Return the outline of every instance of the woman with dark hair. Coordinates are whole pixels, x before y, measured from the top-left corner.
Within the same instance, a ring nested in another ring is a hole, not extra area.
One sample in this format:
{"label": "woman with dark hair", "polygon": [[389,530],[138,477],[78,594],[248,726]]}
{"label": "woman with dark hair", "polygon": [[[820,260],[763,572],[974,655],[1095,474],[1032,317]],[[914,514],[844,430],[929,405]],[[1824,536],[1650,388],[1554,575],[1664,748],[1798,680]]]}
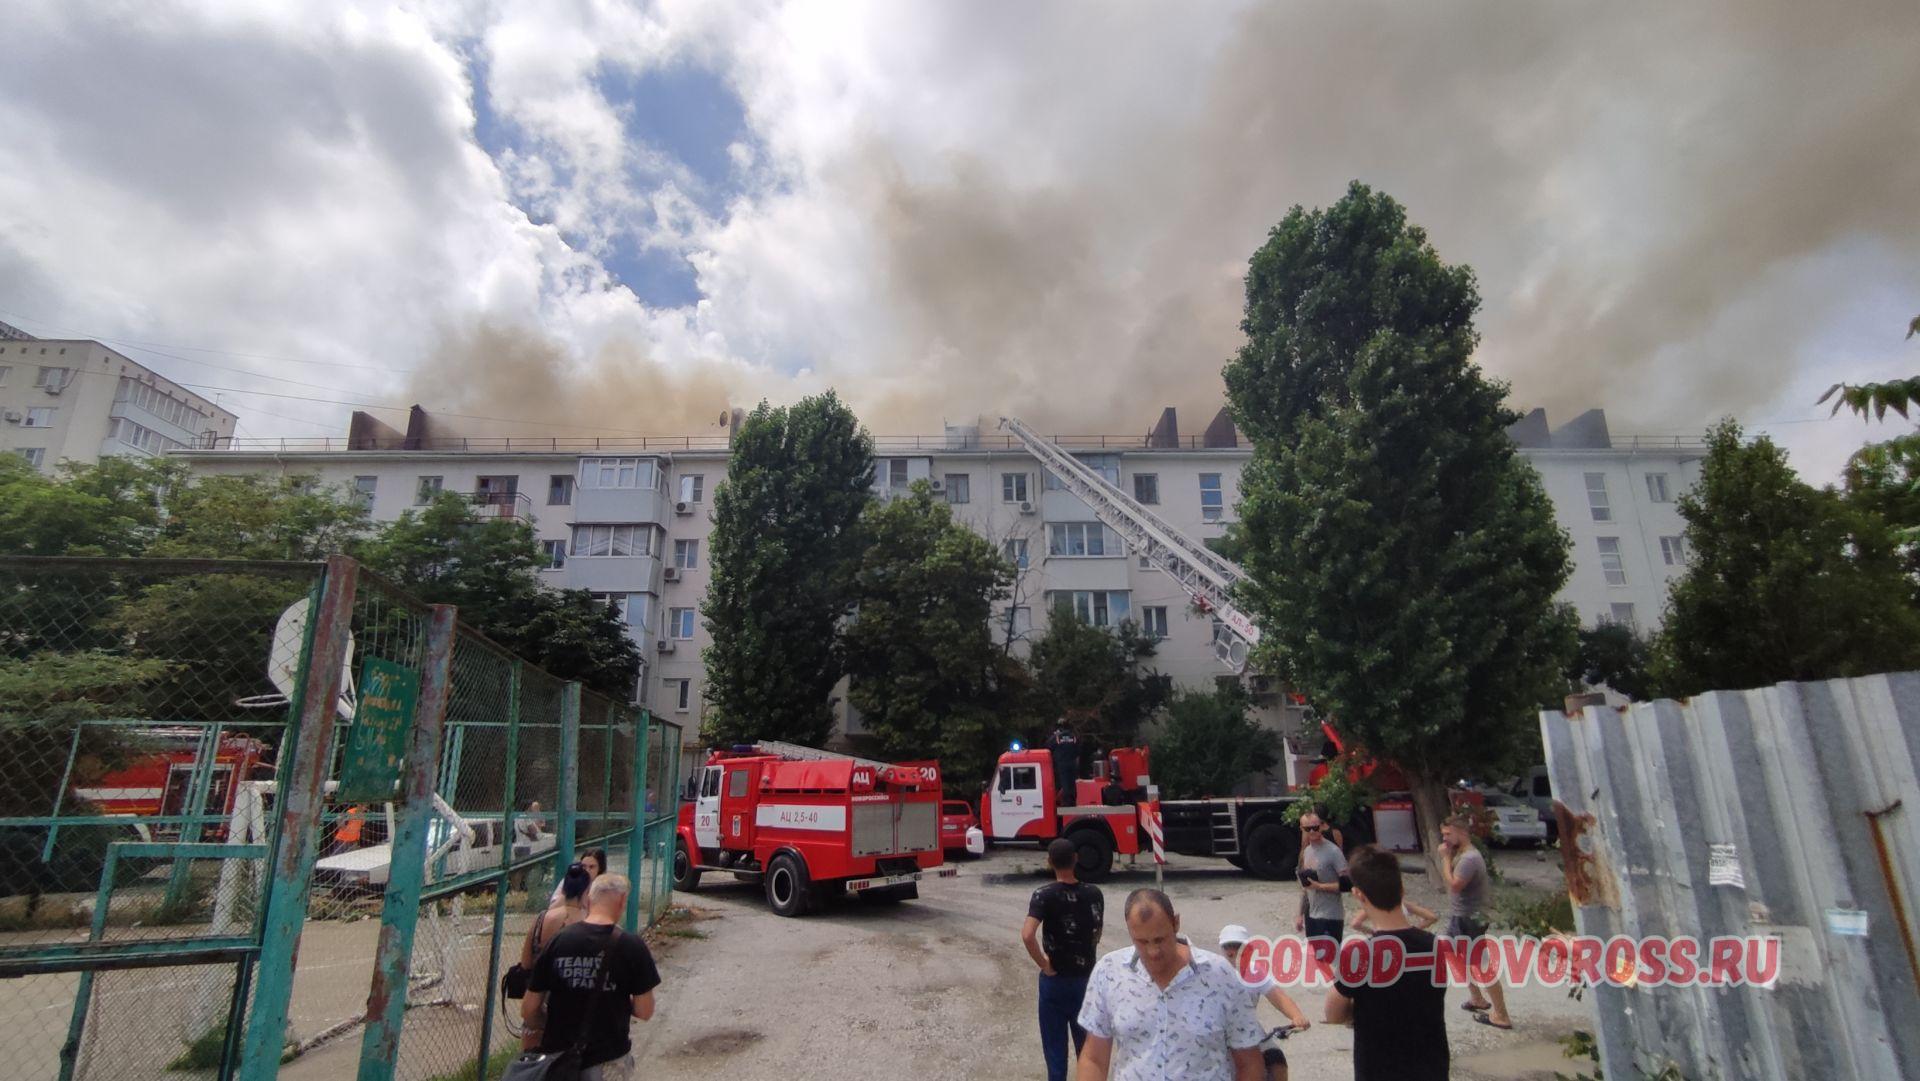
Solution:
{"label": "woman with dark hair", "polygon": [[580,857],[580,862],[584,864],[591,879],[595,879],[608,872],[608,854],[606,849],[602,847],[594,847],[586,850]]}
{"label": "woman with dark hair", "polygon": [[523,944],[520,962],[522,968],[530,971],[542,948],[566,927],[583,919],[587,915],[585,895],[593,877],[581,861],[568,866],[558,891],[558,899],[534,921]]}

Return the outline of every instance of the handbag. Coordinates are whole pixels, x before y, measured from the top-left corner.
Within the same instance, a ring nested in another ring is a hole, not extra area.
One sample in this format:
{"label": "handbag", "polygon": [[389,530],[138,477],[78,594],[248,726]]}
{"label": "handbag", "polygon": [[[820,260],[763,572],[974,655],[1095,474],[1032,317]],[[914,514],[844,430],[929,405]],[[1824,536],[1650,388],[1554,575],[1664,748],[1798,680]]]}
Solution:
{"label": "handbag", "polygon": [[[502,997],[508,1000],[519,1000],[524,998],[530,976],[530,971],[516,961],[503,975],[500,988]],[[541,932],[544,923],[545,913],[541,913],[536,919],[529,933],[533,945],[531,953],[537,959],[542,951]]]}
{"label": "handbag", "polygon": [[623,933],[616,923],[612,928],[610,939],[602,955],[598,982],[583,1011],[581,1024],[572,1046],[562,1051],[524,1051],[511,1062],[500,1081],[577,1081],[584,1069],[582,1061],[592,1022],[592,1008],[600,994],[605,991],[610,980],[611,959]]}

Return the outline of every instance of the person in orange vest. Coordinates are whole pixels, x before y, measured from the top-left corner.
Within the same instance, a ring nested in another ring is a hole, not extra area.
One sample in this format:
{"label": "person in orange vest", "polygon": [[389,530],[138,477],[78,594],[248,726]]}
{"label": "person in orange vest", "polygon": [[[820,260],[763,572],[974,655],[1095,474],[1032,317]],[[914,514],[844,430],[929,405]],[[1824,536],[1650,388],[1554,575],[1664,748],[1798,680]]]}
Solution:
{"label": "person in orange vest", "polygon": [[357,805],[348,807],[338,824],[334,834],[334,848],[336,852],[357,848],[361,842],[364,828],[364,807]]}

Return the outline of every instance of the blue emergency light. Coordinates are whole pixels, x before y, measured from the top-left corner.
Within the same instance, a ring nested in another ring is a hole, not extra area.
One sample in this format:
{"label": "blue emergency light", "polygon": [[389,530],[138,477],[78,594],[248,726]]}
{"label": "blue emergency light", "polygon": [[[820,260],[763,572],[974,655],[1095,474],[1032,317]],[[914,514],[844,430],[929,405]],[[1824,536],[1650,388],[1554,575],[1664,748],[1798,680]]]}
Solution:
{"label": "blue emergency light", "polygon": [[1010,750],[1017,752],[1023,749],[1021,741],[1015,740],[1010,745]]}

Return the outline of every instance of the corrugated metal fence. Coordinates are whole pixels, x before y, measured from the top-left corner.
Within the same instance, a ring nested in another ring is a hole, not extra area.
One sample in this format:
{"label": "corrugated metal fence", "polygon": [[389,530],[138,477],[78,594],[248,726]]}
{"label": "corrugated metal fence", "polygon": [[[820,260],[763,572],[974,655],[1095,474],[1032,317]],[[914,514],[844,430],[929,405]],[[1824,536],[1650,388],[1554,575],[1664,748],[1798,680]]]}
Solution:
{"label": "corrugated metal fence", "polygon": [[1920,672],[1704,694],[1685,702],[1659,701],[1621,709],[1589,706],[1577,715],[1543,712],[1541,720],[1579,932],[1595,936],[1774,935],[1781,939],[1781,975],[1773,988],[1594,987],[1604,1076],[1625,1079],[1675,1067],[1684,1078],[1920,1079],[1920,728]]}

